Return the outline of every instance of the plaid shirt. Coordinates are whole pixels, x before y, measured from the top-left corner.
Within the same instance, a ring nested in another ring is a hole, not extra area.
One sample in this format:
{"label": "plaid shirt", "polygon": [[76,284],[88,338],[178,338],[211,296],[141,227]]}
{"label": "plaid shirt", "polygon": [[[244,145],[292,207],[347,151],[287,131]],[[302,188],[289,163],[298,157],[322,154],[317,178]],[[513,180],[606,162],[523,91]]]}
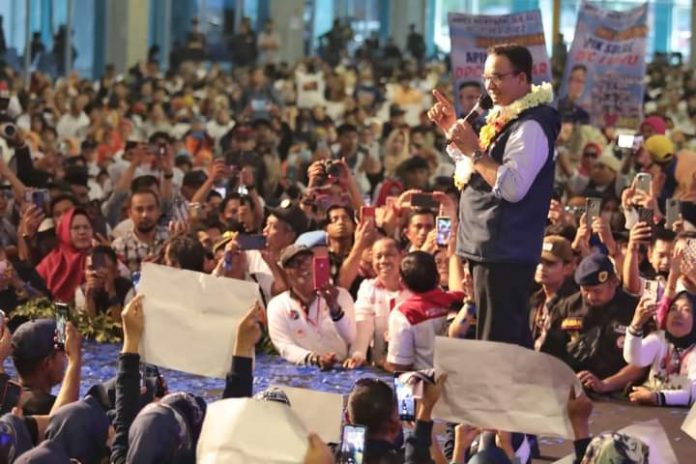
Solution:
{"label": "plaid shirt", "polygon": [[131,273],[140,271],[141,265],[145,258],[159,253],[161,248],[169,237],[167,228],[159,226],[157,227],[153,246],[139,240],[132,229],[125,235],[114,240],[112,246],[120,261],[124,263],[129,269]]}

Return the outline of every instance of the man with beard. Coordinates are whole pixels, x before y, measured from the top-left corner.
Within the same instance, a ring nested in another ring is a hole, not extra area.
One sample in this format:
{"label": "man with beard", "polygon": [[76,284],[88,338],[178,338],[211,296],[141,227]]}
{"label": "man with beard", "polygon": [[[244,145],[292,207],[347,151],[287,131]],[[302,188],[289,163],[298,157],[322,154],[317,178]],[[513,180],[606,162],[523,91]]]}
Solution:
{"label": "man with beard", "polygon": [[168,232],[166,228],[157,224],[161,214],[159,198],[152,190],[143,189],[135,191],[131,196],[128,212],[129,217],[133,222],[133,229],[121,237],[113,241],[112,247],[121,261],[128,267],[131,272],[139,272],[143,261],[147,257],[158,253],[168,238]]}
{"label": "man with beard", "polygon": [[559,317],[552,322],[540,351],[549,353],[563,360],[577,372],[577,376],[585,388],[600,393],[608,393],[622,390],[628,385],[638,380],[645,373],[644,369],[626,364],[623,355],[623,346],[627,327],[630,325],[638,300],[621,289],[619,280],[615,274],[613,264],[607,256],[600,254],[594,254],[582,260],[575,271],[575,281],[580,287],[580,291],[566,300],[559,309]]}

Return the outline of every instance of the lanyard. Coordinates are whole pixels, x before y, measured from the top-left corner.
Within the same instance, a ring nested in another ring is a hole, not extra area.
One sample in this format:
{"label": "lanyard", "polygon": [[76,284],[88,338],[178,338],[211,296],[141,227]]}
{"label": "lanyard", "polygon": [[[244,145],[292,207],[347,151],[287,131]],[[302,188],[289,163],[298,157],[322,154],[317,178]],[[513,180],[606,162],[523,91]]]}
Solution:
{"label": "lanyard", "polygon": [[691,346],[679,352],[680,350],[676,348],[668,350],[663,362],[668,377],[673,374],[679,375],[681,368],[682,363],[686,357],[696,345],[691,345]]}

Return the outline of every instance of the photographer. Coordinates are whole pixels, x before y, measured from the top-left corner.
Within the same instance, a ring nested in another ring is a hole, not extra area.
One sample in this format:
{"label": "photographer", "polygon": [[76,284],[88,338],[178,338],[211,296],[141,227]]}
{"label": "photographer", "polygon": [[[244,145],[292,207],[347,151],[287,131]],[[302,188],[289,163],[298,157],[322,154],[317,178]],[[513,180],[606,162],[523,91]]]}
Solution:
{"label": "photographer", "polygon": [[118,271],[116,253],[108,246],[97,246],[91,250],[86,260],[85,281],[75,292],[75,307],[78,312],[86,312],[91,319],[99,314],[108,313],[114,321],[119,321],[120,312],[124,304],[135,296],[132,283],[129,279],[119,276]]}

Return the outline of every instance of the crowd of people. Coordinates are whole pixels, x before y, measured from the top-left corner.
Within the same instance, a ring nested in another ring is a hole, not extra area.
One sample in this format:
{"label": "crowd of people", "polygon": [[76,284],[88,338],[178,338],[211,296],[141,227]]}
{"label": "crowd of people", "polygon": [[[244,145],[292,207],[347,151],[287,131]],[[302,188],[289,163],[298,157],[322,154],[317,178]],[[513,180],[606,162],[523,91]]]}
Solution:
{"label": "crowd of people", "polygon": [[[546,221],[540,255],[520,233],[505,254],[532,259],[535,287],[527,290],[508,277],[519,271],[461,258],[479,253],[473,245],[480,226],[458,208],[461,193],[449,142],[460,148],[464,130],[479,130],[485,121],[444,134],[437,107],[455,99],[445,63],[422,64],[422,56],[402,59],[396,67],[376,66],[369,54],[332,64],[312,56],[294,64],[252,60],[226,74],[214,63],[208,70],[183,59],[176,73],[162,71],[155,60],[140,64],[121,76],[110,66],[96,83],[73,74],[55,81],[35,72],[27,89],[15,69],[0,69],[0,175],[4,180],[0,202],[0,303],[6,317],[0,340],[0,359],[12,357],[22,394],[0,419],[0,455],[8,462],[194,462],[206,405],[194,392],[168,392],[162,377],[141,371],[138,347],[143,330],[143,297],[136,292],[143,263],[151,263],[259,284],[259,302],[238,325],[233,359],[223,398],[252,396],[254,350],[263,345],[291,363],[327,370],[370,367],[395,372],[432,369],[435,336],[496,339],[525,345],[563,360],[574,370],[589,395],[610,394],[644,405],[689,406],[696,397],[696,227],[696,73],[656,60],[649,68],[644,119],[637,131],[595,126],[571,103],[560,108],[560,127],[543,126],[552,156],[541,164],[555,191],[547,205],[529,199],[516,176],[521,167],[505,158],[509,187],[493,180],[489,201],[504,201],[520,218],[539,216]],[[417,408],[415,428],[404,436],[392,386],[368,375],[350,392],[345,422],[366,427],[365,463],[513,462],[522,441],[534,447],[534,437],[497,431],[489,447],[475,427],[451,424],[443,450],[433,438],[432,412],[447,378],[427,385]],[[115,382],[95,386],[80,400],[81,335],[110,329],[122,325],[123,343]],[[599,436],[590,444],[588,395],[570,395],[568,402],[578,461],[594,462],[634,438]],[[461,115],[468,115],[483,93],[506,78],[500,73],[458,87],[456,96]],[[531,290],[530,314],[513,314],[524,327],[491,324],[493,312]],[[56,320],[42,318],[39,301],[70,303],[71,318],[64,342],[56,343]],[[330,450],[313,435],[305,463],[334,462]],[[524,84],[528,77],[502,48],[497,52]],[[278,401],[277,392],[266,391],[258,399]],[[631,138],[630,146],[618,143],[620,134]]]}

